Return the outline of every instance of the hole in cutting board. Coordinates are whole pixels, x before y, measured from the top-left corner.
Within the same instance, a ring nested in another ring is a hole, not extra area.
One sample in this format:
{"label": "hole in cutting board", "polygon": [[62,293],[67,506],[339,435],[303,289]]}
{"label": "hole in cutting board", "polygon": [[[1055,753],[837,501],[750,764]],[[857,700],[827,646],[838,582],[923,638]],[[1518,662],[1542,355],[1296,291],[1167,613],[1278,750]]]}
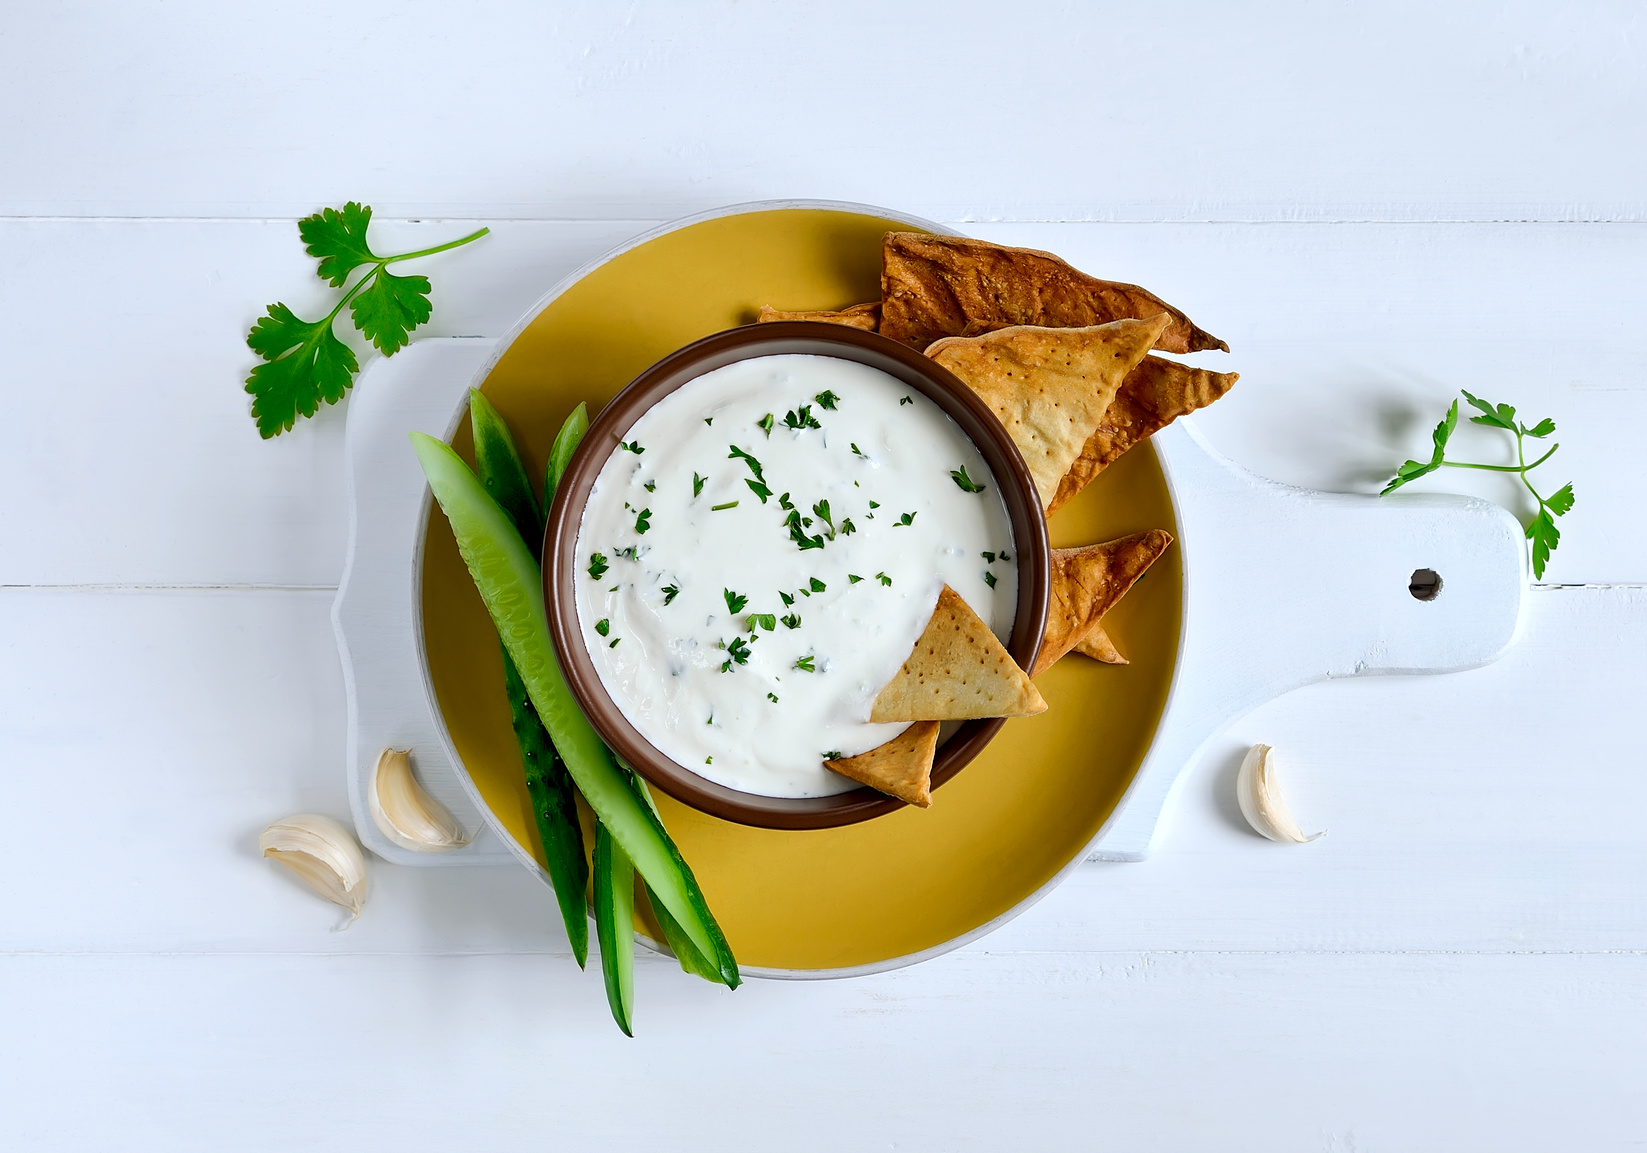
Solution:
{"label": "hole in cutting board", "polygon": [[1421,601],[1432,601],[1438,596],[1442,588],[1443,583],[1439,574],[1430,568],[1419,568],[1412,573],[1409,583],[1409,591],[1414,598]]}

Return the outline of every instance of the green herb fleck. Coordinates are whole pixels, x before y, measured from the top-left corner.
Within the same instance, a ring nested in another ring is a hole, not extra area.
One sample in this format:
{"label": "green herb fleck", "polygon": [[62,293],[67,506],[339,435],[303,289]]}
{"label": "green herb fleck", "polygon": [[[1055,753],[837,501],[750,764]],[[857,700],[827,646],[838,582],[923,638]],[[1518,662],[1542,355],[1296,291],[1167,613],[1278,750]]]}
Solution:
{"label": "green herb fleck", "polygon": [[771,495],[771,491],[765,484],[750,478],[746,478],[745,483],[759,498],[763,504],[767,502],[767,498]]}
{"label": "green herb fleck", "polygon": [[615,550],[615,556],[632,561],[638,561],[638,551],[636,547],[632,545],[623,548]]}
{"label": "green herb fleck", "polygon": [[743,610],[747,603],[748,598],[744,595],[735,592],[729,588],[723,590],[723,596],[729,612],[734,616]]}
{"label": "green herb fleck", "polygon": [[797,614],[786,614],[780,618],[781,622],[789,629],[793,630],[799,628],[801,624],[801,617]]}
{"label": "green herb fleck", "polygon": [[849,573],[848,575],[849,583],[853,584],[860,583],[864,578],[858,575]]}
{"label": "green herb fleck", "polygon": [[617,638],[613,638],[610,642],[608,648],[615,648],[621,642],[621,637]]}
{"label": "green herb fleck", "polygon": [[789,527],[790,537],[800,550],[819,549],[825,548],[824,541],[821,535],[809,535],[805,533],[799,511],[791,511],[785,523]]}
{"label": "green herb fleck", "polygon": [[893,581],[883,572],[876,573],[876,578],[885,586],[891,587]]}
{"label": "green herb fleck", "polygon": [[741,636],[733,639],[730,643],[722,642],[720,646],[729,654],[729,660],[723,663],[721,671],[725,673],[730,671],[733,664],[743,665],[747,663],[751,653],[746,641]]}
{"label": "green herb fleck", "polygon": [[593,579],[599,580],[605,574],[609,567],[607,558],[599,552],[591,553],[588,569],[589,576]]}
{"label": "green herb fleck", "polygon": [[678,596],[680,590],[677,585],[672,584],[663,587],[662,591],[665,595],[664,605],[667,606]]}
{"label": "green herb fleck", "polygon": [[812,673],[817,671],[814,665],[815,656],[811,654],[809,654],[796,661],[793,667],[798,670]]}
{"label": "green herb fleck", "polygon": [[779,698],[774,694],[770,692],[766,695],[768,700],[774,703],[779,703]]}
{"label": "green herb fleck", "polygon": [[695,498],[700,495],[707,478],[701,476],[694,471],[693,476],[693,497]]}
{"label": "green herb fleck", "polygon": [[988,563],[993,564],[996,560],[996,553],[989,551],[985,551],[980,554],[986,561]]}
{"label": "green herb fleck", "polygon": [[594,627],[596,632],[601,636],[606,638],[610,633],[610,623],[609,618],[603,618],[596,623]]}
{"label": "green herb fleck", "polygon": [[757,421],[757,427],[761,428],[769,439],[774,425],[774,414],[768,412],[761,420]]}
{"label": "green herb fleck", "polygon": [[720,511],[737,507],[739,503],[737,500],[725,503],[711,506],[711,511]]}
{"label": "green herb fleck", "polygon": [[839,530],[842,535],[850,535],[857,531],[851,519],[852,518],[844,518]]}
{"label": "green herb fleck", "polygon": [[757,626],[767,631],[772,631],[776,628],[777,619],[775,614],[750,614],[746,621],[746,629],[753,633]]}
{"label": "green herb fleck", "polygon": [[794,598],[786,592],[780,592],[779,595],[785,606],[792,606],[794,603]]}
{"label": "green herb fleck", "polygon": [[875,509],[880,507],[880,503],[872,500],[869,503],[869,509]]}
{"label": "green herb fleck", "polygon": [[815,396],[814,399],[824,410],[836,410],[836,403],[840,398],[830,390],[827,390]]}
{"label": "green herb fleck", "polygon": [[635,527],[636,533],[643,534],[649,530],[650,524],[651,510],[648,508],[640,511],[637,517]]}
{"label": "green herb fleck", "polygon": [[709,418],[705,418],[704,423],[708,426],[712,426],[713,417]]}
{"label": "green herb fleck", "polygon": [[811,412],[811,405],[802,405],[796,410],[791,410],[785,414],[784,424],[792,430],[799,431],[809,428],[820,430],[821,426]]}
{"label": "green herb fleck", "polygon": [[827,588],[826,583],[815,577],[809,579],[810,591],[814,593],[820,593],[826,591]]}
{"label": "green herb fleck", "polygon": [[713,761],[712,755],[706,758],[705,763],[707,765],[712,765]]}
{"label": "green herb fleck", "polygon": [[649,481],[644,483],[643,487],[649,492],[654,492],[656,488],[656,481]]}
{"label": "green herb fleck", "polygon": [[914,512],[907,512],[901,515],[894,527],[906,527],[912,525],[914,519],[917,514]]}
{"label": "green herb fleck", "polygon": [[899,402],[900,406],[904,405],[913,404],[913,399],[907,395],[902,397]]}
{"label": "green herb fleck", "polygon": [[835,539],[836,532],[833,522],[828,500],[820,500],[813,505],[812,510],[814,514],[828,526],[827,533],[829,540]]}
{"label": "green herb fleck", "polygon": [[779,496],[778,500],[781,508],[786,511],[794,510],[794,506],[790,499],[790,494],[787,491]]}
{"label": "green herb fleck", "polygon": [[729,446],[730,450],[728,459],[743,459],[753,472],[756,479],[764,483],[764,477],[761,463],[750,454],[734,446]]}
{"label": "green herb fleck", "polygon": [[986,570],[983,575],[983,579],[989,588],[994,589],[997,583],[997,579],[993,573]]}
{"label": "green herb fleck", "polygon": [[951,471],[950,475],[957,485],[964,491],[970,493],[980,493],[985,491],[986,486],[974,482],[967,474],[964,464],[959,469]]}
{"label": "green herb fleck", "polygon": [[843,758],[843,753],[839,750],[831,750],[823,753],[822,756],[825,760],[839,760]]}
{"label": "green herb fleck", "polygon": [[856,444],[855,442],[851,442],[850,446],[853,453],[863,458],[867,459],[867,454],[863,453]]}
{"label": "green herb fleck", "polygon": [[631,452],[637,455],[644,453],[644,447],[639,445],[638,441],[630,441],[626,442],[620,440],[620,449]]}

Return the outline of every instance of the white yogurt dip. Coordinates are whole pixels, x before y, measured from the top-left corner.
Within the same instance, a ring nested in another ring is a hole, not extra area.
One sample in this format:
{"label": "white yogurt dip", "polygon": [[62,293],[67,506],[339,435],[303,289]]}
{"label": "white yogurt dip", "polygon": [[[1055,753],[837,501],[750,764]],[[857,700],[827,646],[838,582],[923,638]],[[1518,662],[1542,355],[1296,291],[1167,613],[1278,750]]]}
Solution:
{"label": "white yogurt dip", "polygon": [[628,721],[666,756],[705,777],[742,792],[781,797],[826,796],[859,787],[822,767],[824,758],[857,754],[882,744],[907,726],[867,722],[873,700],[908,655],[928,621],[943,583],[955,589],[1003,641],[1011,631],[1017,596],[1015,544],[996,479],[964,432],[927,397],[878,369],[825,355],[780,355],[739,361],[688,382],[643,414],[605,464],[592,488],[578,532],[576,594],[579,624],[603,684]]}

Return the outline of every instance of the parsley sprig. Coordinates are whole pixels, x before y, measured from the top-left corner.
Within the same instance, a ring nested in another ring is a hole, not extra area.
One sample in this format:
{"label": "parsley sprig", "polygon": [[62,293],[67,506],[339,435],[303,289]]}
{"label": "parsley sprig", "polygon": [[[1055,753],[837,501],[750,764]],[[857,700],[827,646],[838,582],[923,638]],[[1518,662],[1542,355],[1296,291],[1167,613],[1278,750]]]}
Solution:
{"label": "parsley sprig", "polygon": [[1498,465],[1445,459],[1445,450],[1458,422],[1458,401],[1453,401],[1447,413],[1432,433],[1433,452],[1428,462],[1410,460],[1403,464],[1379,495],[1386,495],[1407,484],[1443,467],[1464,468],[1517,474],[1522,484],[1537,503],[1537,512],[1525,528],[1525,535],[1531,543],[1532,567],[1536,578],[1542,578],[1551,553],[1558,547],[1561,535],[1554,519],[1566,514],[1574,506],[1573,484],[1567,483],[1546,499],[1531,483],[1528,473],[1546,462],[1560,446],[1556,443],[1531,463],[1526,460],[1525,439],[1543,440],[1556,430],[1555,422],[1548,417],[1530,427],[1517,420],[1515,407],[1503,404],[1494,405],[1461,389],[1463,397],[1480,413],[1469,418],[1472,423],[1503,429],[1516,437],[1517,465]]}
{"label": "parsley sprig", "polygon": [[445,244],[385,257],[372,251],[366,237],[372,209],[352,201],[341,209],[327,208],[298,222],[299,232],[309,254],[319,259],[317,274],[335,289],[344,286],[356,269],[367,268],[322,320],[304,320],[283,303],[273,303],[247,333],[247,345],[263,359],[247,377],[243,388],[253,397],[251,413],[266,440],[292,428],[299,417],[312,417],[322,404],[338,403],[351,387],[360,366],[353,350],[336,335],[332,324],[347,305],[356,328],[385,356],[391,356],[409,343],[409,333],[432,315],[431,286],[427,277],[395,275],[387,266],[465,245],[489,233],[488,227]]}

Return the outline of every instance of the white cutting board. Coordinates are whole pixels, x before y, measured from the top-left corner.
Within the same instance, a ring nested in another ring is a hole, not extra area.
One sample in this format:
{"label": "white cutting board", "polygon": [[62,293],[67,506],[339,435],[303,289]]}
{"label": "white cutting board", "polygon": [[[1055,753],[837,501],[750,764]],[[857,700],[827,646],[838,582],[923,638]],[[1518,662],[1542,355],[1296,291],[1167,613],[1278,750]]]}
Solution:
{"label": "white cutting board", "polygon": [[[1509,511],[1474,498],[1399,494],[1384,498],[1314,492],[1274,483],[1245,472],[1210,449],[1187,417],[1152,438],[1171,488],[1178,520],[1185,599],[1179,658],[1167,706],[1152,746],[1121,805],[1088,848],[1091,858],[1133,862],[1147,856],[1164,804],[1203,746],[1250,709],[1290,689],[1325,678],[1380,673],[1439,673],[1476,667],[1496,659],[1517,635],[1528,585],[1522,528]],[[467,776],[456,769],[416,652],[418,567],[427,488],[406,436],[414,430],[448,438],[470,387],[498,348],[490,339],[436,338],[417,341],[391,359],[377,359],[359,376],[350,405],[345,449],[352,508],[350,552],[333,611],[348,697],[348,775],[355,824],[363,844],[391,862],[413,865],[532,864],[489,819]],[[419,778],[477,836],[471,846],[445,854],[417,854],[390,843],[372,823],[366,801],[366,779],[379,750],[411,747]],[[1442,590],[1432,601],[1419,601],[1407,589],[1413,572],[1424,567],[1441,574]]]}

